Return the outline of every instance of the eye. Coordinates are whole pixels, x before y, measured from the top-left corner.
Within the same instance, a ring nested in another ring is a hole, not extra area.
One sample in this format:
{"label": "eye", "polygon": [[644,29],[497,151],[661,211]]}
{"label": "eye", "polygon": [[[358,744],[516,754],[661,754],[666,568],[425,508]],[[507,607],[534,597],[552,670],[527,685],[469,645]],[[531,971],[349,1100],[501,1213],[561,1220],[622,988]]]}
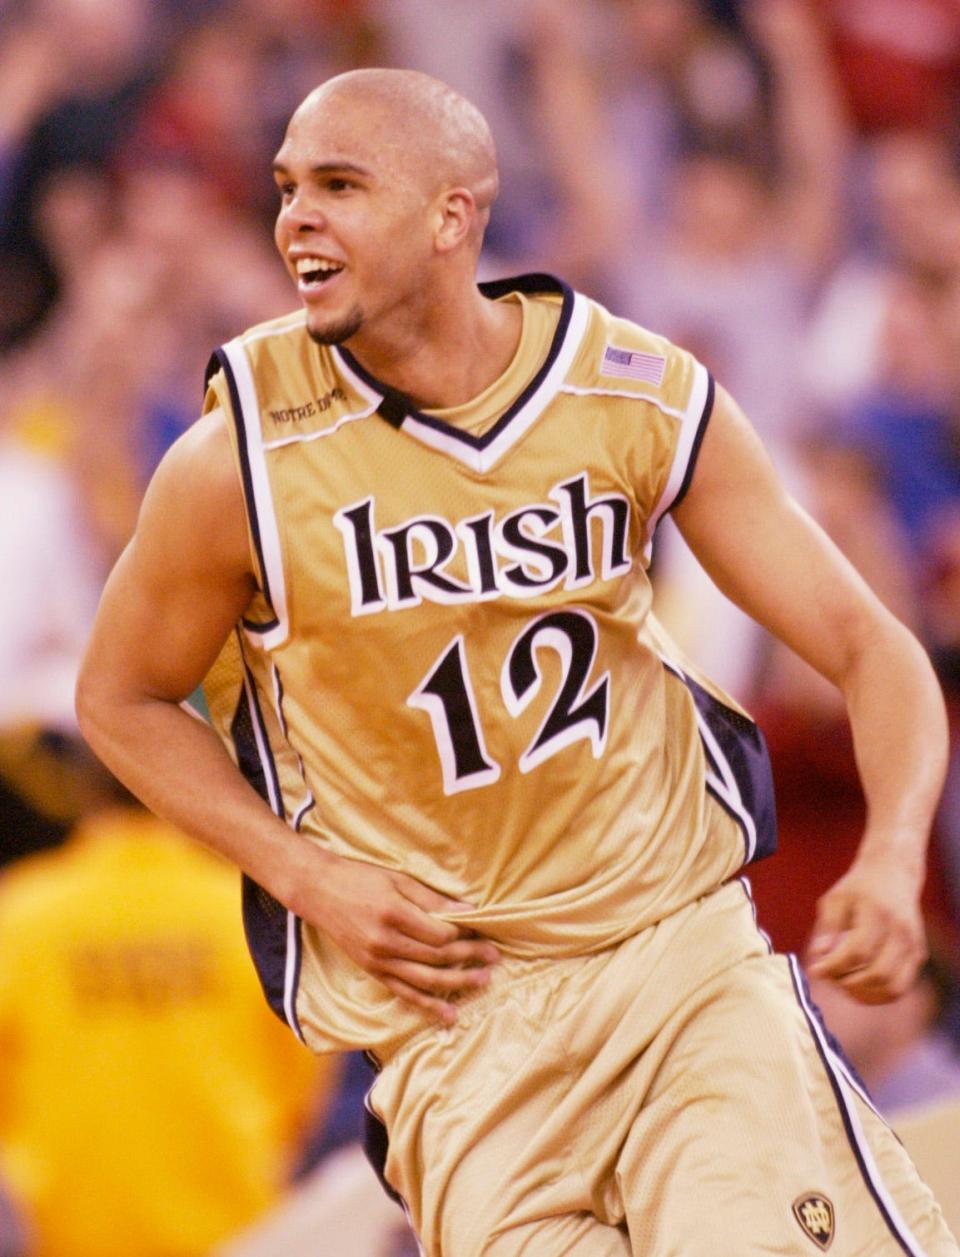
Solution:
{"label": "eye", "polygon": [[295,191],[295,186],[292,182],[286,181],[277,183],[278,191],[283,199],[286,199],[293,195]]}
{"label": "eye", "polygon": [[355,186],[353,182],[346,178],[339,176],[331,176],[327,182],[327,186],[330,191],[336,193],[350,190]]}

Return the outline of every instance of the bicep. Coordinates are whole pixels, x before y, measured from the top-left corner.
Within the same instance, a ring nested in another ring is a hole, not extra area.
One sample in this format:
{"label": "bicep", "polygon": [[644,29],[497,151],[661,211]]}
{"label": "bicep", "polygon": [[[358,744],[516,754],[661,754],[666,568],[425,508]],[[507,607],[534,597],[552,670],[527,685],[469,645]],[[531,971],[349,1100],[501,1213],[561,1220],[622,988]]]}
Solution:
{"label": "bicep", "polygon": [[863,636],[892,617],[824,531],[787,492],[754,430],[729,395],[720,387],[687,497],[673,512],[678,527],[705,570],[728,597],[824,675],[839,680]]}
{"label": "bicep", "polygon": [[81,681],[126,699],[151,698],[180,701],[192,692],[207,673],[230,630],[243,613],[256,589],[249,563],[243,502],[226,438],[214,416],[207,416],[167,453],[148,488],[135,534],[107,581],[85,659]]}

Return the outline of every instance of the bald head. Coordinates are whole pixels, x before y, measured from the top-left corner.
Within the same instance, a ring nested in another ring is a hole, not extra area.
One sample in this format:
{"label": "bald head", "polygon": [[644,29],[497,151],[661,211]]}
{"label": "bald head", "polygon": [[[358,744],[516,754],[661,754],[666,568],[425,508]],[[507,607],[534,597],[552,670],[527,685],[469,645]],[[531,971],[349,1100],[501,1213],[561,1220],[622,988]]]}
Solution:
{"label": "bald head", "polygon": [[418,71],[369,69],[339,75],[312,91],[295,112],[273,164],[280,198],[274,238],[306,306],[308,334],[321,343],[368,342],[386,334],[394,338],[400,325],[417,328],[418,337],[439,318],[437,312],[460,308],[462,317],[490,321],[485,308],[479,313],[476,267],[497,185],[496,155],[489,128],[477,109],[446,85]]}
{"label": "bald head", "polygon": [[485,223],[498,190],[496,150],[488,124],[478,109],[446,84],[417,70],[370,68],[346,72],[327,81],[310,93],[296,111],[290,123],[307,122],[321,111],[342,108],[357,110],[366,120],[382,154],[399,173],[418,182],[428,196],[443,188],[465,187],[475,200],[481,222]]}

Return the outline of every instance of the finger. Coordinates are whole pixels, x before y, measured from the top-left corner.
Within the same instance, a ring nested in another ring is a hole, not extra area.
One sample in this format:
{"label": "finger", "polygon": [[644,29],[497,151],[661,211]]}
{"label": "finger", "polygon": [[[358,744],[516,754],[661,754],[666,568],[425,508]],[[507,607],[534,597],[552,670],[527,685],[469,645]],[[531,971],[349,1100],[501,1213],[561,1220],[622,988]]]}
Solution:
{"label": "finger", "polygon": [[819,957],[811,967],[812,974],[836,977],[868,968],[875,959],[889,937],[890,923],[888,916],[874,905],[862,901],[846,908],[846,918],[849,927],[834,937],[832,947],[822,949]]}
{"label": "finger", "polygon": [[870,976],[855,972],[836,980],[845,993],[859,1002],[870,1005],[886,1003],[896,999],[903,992],[897,986],[893,986],[883,975]]}
{"label": "finger", "polygon": [[469,938],[463,938],[445,945],[438,950],[440,958],[439,963],[455,967],[477,967],[484,968],[498,964],[501,959],[501,954],[497,946],[485,938],[473,936]]}
{"label": "finger", "polygon": [[833,948],[823,954],[815,961],[809,965],[809,973],[815,977],[824,977],[836,980],[864,971],[868,966],[875,951],[868,934],[859,930],[849,930],[840,936]]}
{"label": "finger", "polygon": [[439,945],[425,943],[397,930],[384,935],[370,949],[375,955],[393,959],[402,959],[437,968],[486,968],[495,964],[500,960],[500,953],[494,945],[484,939],[458,939]]}
{"label": "finger", "polygon": [[833,951],[842,937],[852,925],[853,910],[851,902],[845,895],[832,895],[827,894],[818,902],[815,922],[807,955],[811,965]]}
{"label": "finger", "polygon": [[401,893],[409,900],[427,913],[464,911],[473,910],[475,905],[442,894],[403,874],[398,874],[397,886]]}
{"label": "finger", "polygon": [[385,977],[396,978],[424,994],[446,998],[458,993],[485,987],[490,979],[490,970],[475,968],[439,968],[410,961],[398,959],[382,966],[382,972]]}
{"label": "finger", "polygon": [[432,948],[439,948],[453,943],[462,937],[461,930],[455,925],[430,914],[430,912],[421,908],[405,897],[399,897],[389,908],[384,917],[384,921],[392,932],[390,938],[405,937]]}
{"label": "finger", "polygon": [[418,1009],[447,1026],[453,1025],[457,1018],[457,1010],[455,1005],[449,1001],[437,998],[419,990],[397,978],[383,978],[384,985],[398,998],[404,1003]]}
{"label": "finger", "polygon": [[471,927],[444,920],[437,913],[449,913],[454,910],[462,911],[471,906],[437,894],[410,879],[404,879],[404,883],[397,886],[401,897],[394,919],[398,926],[413,937],[436,946],[462,938],[476,937],[476,931]]}
{"label": "finger", "polygon": [[861,969],[849,973],[837,980],[843,989],[863,1003],[881,1003],[896,999],[912,985],[922,959],[923,953],[908,936],[898,934],[888,938],[873,961]]}

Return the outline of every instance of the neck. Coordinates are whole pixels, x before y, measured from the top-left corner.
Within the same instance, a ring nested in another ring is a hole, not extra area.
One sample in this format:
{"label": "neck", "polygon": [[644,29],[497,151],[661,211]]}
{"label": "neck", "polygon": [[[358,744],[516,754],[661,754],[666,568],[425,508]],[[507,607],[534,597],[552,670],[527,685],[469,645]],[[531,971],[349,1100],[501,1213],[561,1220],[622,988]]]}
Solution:
{"label": "neck", "polygon": [[447,408],[464,404],[483,391],[507,369],[518,347],[523,316],[517,304],[490,301],[472,282],[457,293],[445,297],[432,294],[426,308],[387,335],[363,327],[347,344],[351,352],[376,378],[407,396],[419,408]]}

